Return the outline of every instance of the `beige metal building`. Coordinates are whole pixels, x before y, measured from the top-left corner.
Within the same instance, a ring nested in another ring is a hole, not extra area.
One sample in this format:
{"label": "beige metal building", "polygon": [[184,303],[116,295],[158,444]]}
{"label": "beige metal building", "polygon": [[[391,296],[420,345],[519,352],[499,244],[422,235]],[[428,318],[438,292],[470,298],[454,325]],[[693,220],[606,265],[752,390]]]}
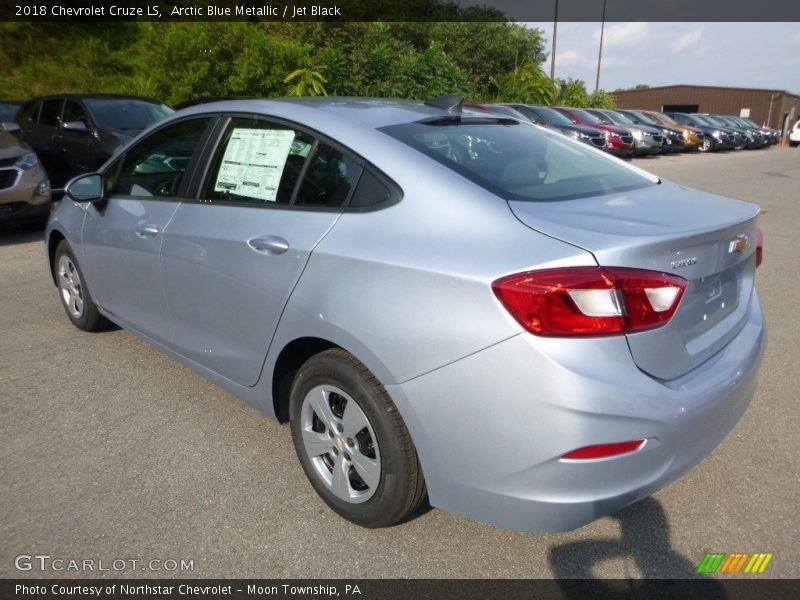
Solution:
{"label": "beige metal building", "polygon": [[687,85],[673,85],[613,92],[621,108],[642,109],[677,112],[723,114],[747,117],[759,124],[782,130],[787,126],[791,127],[800,117],[800,96],[783,90],[774,90]]}

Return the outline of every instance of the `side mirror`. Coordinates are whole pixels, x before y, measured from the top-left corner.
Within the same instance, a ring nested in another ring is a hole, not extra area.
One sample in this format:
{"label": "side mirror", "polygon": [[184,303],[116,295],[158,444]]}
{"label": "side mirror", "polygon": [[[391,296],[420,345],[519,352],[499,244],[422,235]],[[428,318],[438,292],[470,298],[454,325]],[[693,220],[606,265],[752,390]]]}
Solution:
{"label": "side mirror", "polygon": [[70,121],[62,123],[62,127],[64,129],[74,131],[88,131],[89,129],[86,123],[82,121]]}
{"label": "side mirror", "polygon": [[104,187],[101,175],[97,173],[90,173],[75,177],[65,186],[65,192],[68,197],[74,201],[79,203],[92,202],[98,202],[104,200]]}
{"label": "side mirror", "polygon": [[0,122],[0,130],[10,133],[17,132],[21,130],[20,126],[14,122]]}

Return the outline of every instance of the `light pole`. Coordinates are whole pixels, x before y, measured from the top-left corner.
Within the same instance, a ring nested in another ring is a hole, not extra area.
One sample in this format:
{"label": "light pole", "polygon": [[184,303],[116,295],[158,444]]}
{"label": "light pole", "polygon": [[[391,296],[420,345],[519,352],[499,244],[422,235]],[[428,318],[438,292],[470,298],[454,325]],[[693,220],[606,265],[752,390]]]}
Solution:
{"label": "light pole", "polygon": [[600,71],[601,67],[602,53],[604,32],[604,28],[606,11],[606,0],[603,0],[603,10],[602,19],[600,40],[598,58],[597,73],[596,78],[595,93],[597,93],[599,89]]}
{"label": "light pole", "polygon": [[551,70],[550,74],[551,80],[554,80],[555,71],[556,49],[557,30],[558,16],[558,8],[559,0],[555,0],[554,22],[553,36],[551,56]]}

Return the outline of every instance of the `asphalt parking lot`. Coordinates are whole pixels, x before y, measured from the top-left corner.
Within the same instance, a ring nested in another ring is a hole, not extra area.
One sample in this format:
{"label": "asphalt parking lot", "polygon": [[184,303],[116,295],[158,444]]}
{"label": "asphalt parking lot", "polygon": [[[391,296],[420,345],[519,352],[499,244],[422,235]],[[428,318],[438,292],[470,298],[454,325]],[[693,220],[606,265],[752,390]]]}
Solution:
{"label": "asphalt parking lot", "polygon": [[[420,578],[691,577],[706,552],[773,552],[765,577],[800,577],[800,537],[797,517],[800,494],[799,455],[800,323],[800,149],[771,148],[760,151],[637,159],[634,164],[679,183],[760,203],[765,240],[764,264],[758,269],[757,284],[771,332],[758,393],[741,423],[701,465],[654,497],[566,534],[527,534],[498,529],[434,509],[405,524],[386,530],[364,530],[334,515],[311,490],[294,455],[288,430],[123,330],[86,334],[75,329],[65,316],[47,271],[41,233],[0,228],[0,535],[0,577],[85,576],[323,578],[416,577]],[[36,554],[75,560],[192,560],[193,571],[64,572],[17,571],[15,557]]]}

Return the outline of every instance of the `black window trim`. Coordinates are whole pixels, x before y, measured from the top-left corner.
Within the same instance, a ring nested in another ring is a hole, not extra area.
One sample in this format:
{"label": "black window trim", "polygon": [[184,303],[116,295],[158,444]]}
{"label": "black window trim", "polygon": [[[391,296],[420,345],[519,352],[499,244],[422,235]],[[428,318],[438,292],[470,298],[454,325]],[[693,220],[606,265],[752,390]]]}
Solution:
{"label": "black window trim", "polygon": [[[286,118],[266,114],[245,112],[218,112],[219,119],[217,125],[204,149],[202,163],[193,175],[185,202],[190,203],[243,207],[273,210],[282,210],[316,212],[369,212],[389,207],[399,202],[403,196],[402,188],[388,176],[359,154],[319,131]],[[271,122],[311,136],[315,140],[293,189],[289,204],[240,202],[227,200],[218,202],[201,197],[202,193],[207,187],[213,160],[224,140],[224,136],[233,118],[243,118]],[[296,205],[295,201],[309,165],[319,146],[320,142],[340,152],[359,166],[360,170],[343,204],[337,207]],[[350,208],[349,203],[367,167],[390,189],[390,198],[374,205]]]}

